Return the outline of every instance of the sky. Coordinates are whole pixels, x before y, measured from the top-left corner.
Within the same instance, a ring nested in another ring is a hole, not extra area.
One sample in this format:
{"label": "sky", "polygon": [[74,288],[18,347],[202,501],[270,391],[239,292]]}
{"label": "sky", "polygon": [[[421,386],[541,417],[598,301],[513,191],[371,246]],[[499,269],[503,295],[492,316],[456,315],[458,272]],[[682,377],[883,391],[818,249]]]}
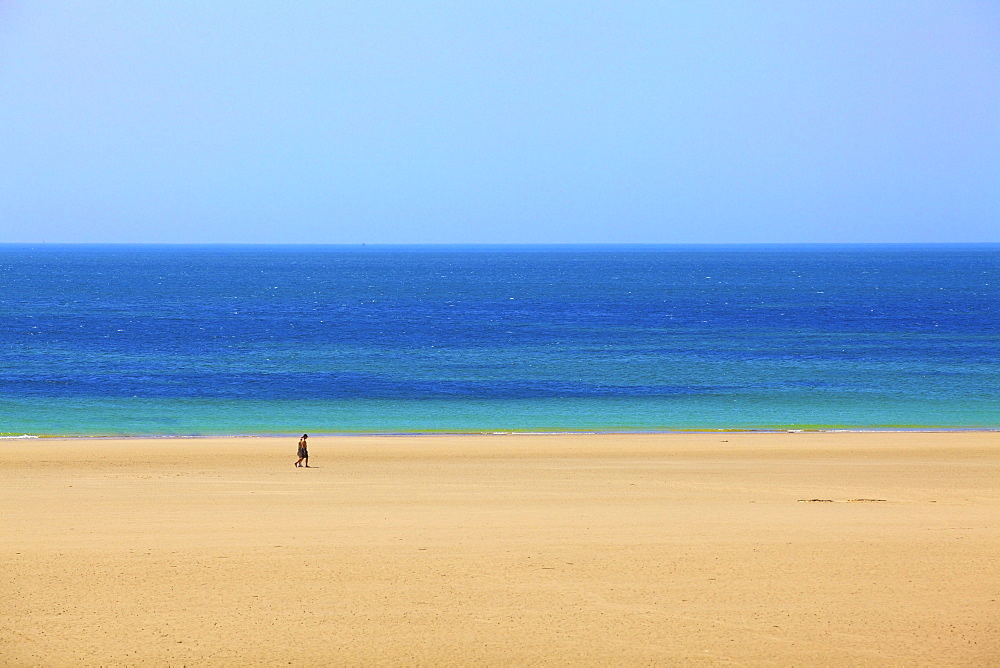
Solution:
{"label": "sky", "polygon": [[295,244],[540,243],[920,243],[1000,241],[1000,4],[994,0],[538,0],[284,1],[224,0],[0,0],[0,243],[291,243]]}

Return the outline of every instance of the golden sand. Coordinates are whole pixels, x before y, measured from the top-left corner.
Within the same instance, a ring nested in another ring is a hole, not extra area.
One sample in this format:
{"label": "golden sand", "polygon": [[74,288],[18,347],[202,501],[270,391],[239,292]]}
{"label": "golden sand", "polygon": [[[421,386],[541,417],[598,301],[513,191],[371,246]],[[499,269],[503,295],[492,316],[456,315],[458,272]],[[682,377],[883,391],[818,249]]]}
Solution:
{"label": "golden sand", "polygon": [[798,665],[999,665],[1000,654],[1000,433],[864,433],[331,437],[310,439],[311,469],[294,468],[296,439],[0,440],[0,665]]}

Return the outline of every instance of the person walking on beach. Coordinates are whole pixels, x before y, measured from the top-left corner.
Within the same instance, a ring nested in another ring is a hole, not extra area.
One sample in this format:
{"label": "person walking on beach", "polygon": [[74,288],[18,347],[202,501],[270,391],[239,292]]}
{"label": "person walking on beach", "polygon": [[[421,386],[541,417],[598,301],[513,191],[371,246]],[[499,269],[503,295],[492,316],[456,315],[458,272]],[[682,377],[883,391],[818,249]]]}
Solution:
{"label": "person walking on beach", "polygon": [[[308,463],[307,434],[303,434],[299,441],[297,455],[299,459],[295,463],[295,467],[309,467]],[[303,461],[306,463],[303,465]]]}

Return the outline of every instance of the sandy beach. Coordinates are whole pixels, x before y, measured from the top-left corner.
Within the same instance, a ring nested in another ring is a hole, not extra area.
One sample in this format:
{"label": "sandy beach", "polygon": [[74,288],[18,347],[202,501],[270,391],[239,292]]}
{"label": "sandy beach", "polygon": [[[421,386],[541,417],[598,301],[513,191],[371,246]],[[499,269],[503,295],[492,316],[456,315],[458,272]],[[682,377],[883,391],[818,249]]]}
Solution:
{"label": "sandy beach", "polygon": [[10,666],[121,665],[900,665],[999,665],[1000,657],[1000,432],[894,433],[714,433],[637,435],[525,435],[310,438],[311,469],[294,468],[296,438],[114,439],[0,440],[0,664]]}

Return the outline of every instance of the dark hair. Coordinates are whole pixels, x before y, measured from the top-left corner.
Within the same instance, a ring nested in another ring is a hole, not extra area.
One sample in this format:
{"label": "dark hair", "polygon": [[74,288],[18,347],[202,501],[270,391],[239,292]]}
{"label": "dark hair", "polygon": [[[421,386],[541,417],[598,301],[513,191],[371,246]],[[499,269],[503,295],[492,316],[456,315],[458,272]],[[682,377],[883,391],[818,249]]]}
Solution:
{"label": "dark hair", "polygon": [[302,438],[308,438],[308,435],[307,434],[303,434]]}

